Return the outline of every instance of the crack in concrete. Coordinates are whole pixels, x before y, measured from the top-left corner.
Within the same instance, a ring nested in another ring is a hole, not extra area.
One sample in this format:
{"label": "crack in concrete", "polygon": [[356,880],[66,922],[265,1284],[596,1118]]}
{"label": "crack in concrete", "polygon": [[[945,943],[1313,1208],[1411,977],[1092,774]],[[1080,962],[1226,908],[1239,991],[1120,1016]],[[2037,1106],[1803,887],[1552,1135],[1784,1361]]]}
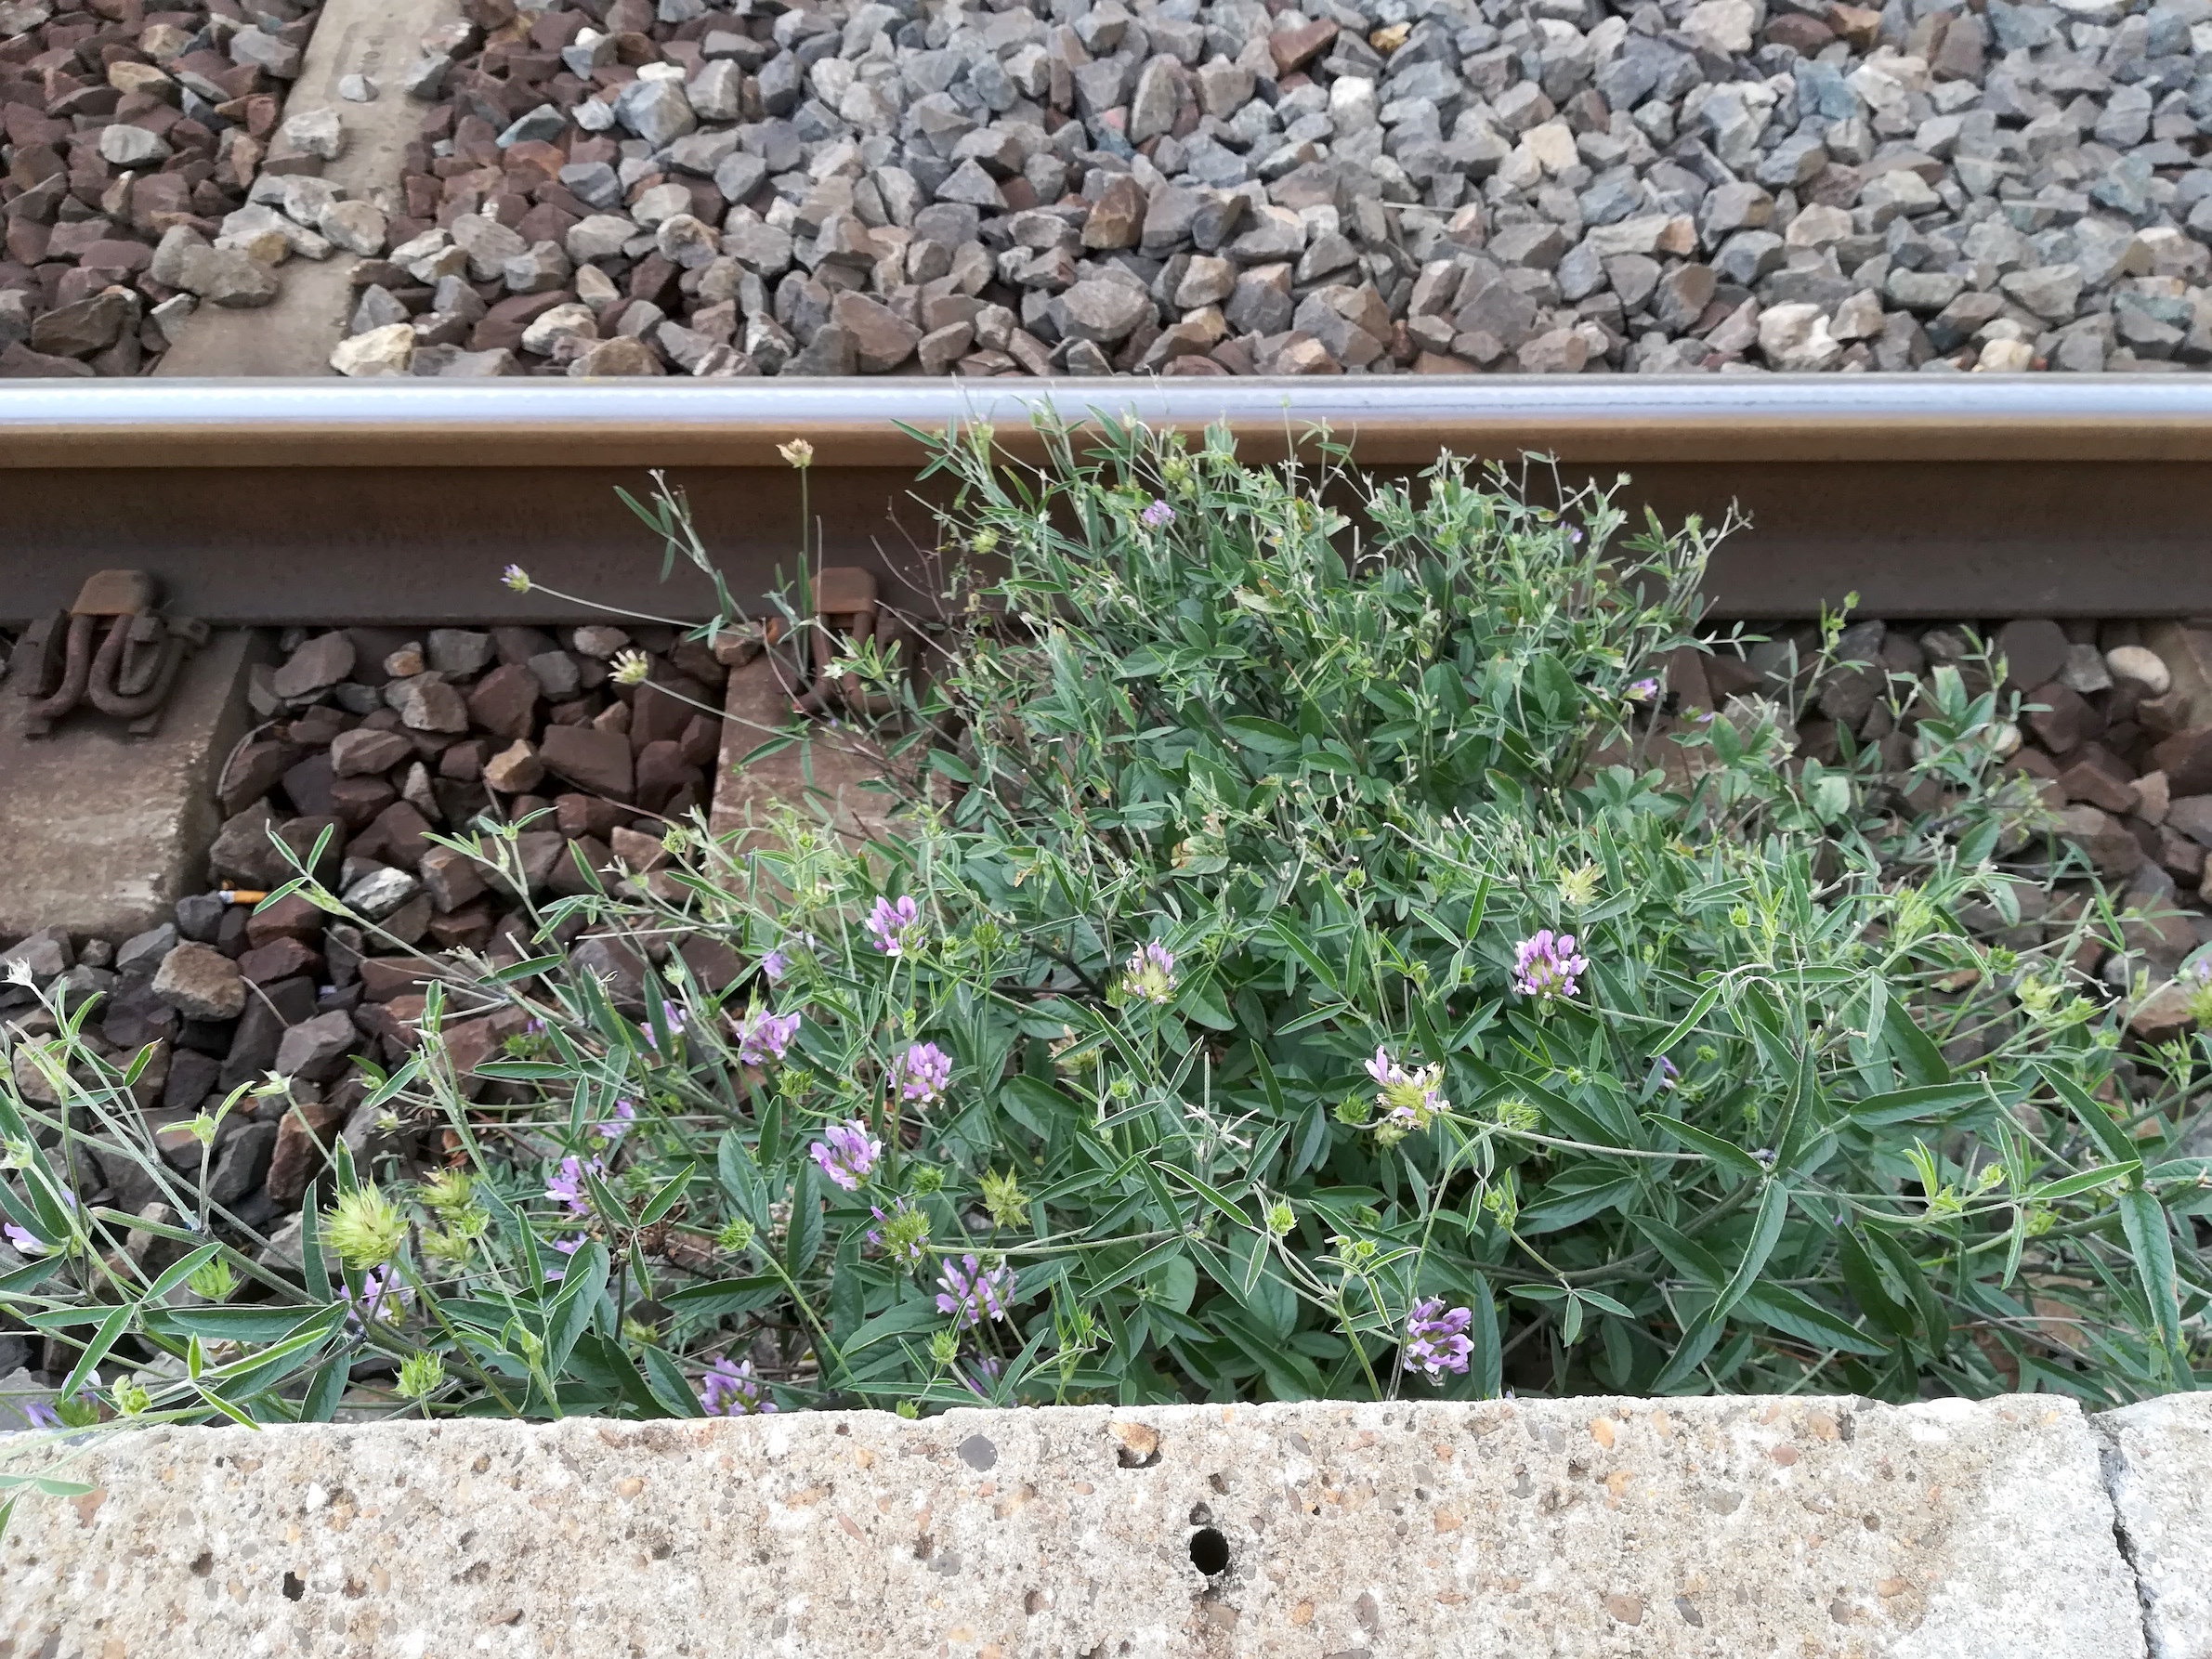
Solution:
{"label": "crack in concrete", "polygon": [[2166,1659],[2165,1650],[2156,1634],[2152,1593],[2143,1577],[2138,1559],[2137,1548],[2121,1510],[2121,1484],[2127,1470],[2127,1459],[2116,1434],[2098,1417],[2089,1417],[2089,1427],[2099,1444],[2100,1469],[2106,1498],[2111,1510],[2111,1524],[2115,1548],[2136,1588],[2146,1659]]}

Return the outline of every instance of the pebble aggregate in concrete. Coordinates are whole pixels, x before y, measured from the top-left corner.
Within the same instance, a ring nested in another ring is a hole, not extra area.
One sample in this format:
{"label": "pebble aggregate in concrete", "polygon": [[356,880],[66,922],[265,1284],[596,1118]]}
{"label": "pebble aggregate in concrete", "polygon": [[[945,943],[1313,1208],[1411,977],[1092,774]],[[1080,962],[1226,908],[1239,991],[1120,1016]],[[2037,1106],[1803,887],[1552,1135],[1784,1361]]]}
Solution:
{"label": "pebble aggregate in concrete", "polygon": [[788,1654],[1127,1655],[1466,1655],[1715,1659],[1745,1653],[1940,1659],[2143,1659],[2143,1625],[2090,1424],[2068,1399],[2017,1396],[1888,1407],[1852,1399],[1604,1400],[961,1411],[916,1423],[882,1413],[818,1413],[648,1424],[480,1422],[144,1430],[105,1441],[69,1471],[97,1490],[20,1517],[0,1547],[0,1637],[20,1652],[181,1647],[191,1652]]}

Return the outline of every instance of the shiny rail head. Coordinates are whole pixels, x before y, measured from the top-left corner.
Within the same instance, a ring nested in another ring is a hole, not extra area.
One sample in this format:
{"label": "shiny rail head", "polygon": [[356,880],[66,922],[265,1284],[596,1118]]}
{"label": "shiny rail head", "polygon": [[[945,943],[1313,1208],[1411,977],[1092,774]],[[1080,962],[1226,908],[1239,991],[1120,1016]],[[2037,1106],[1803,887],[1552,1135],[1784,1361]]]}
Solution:
{"label": "shiny rail head", "polygon": [[1011,455],[1033,454],[1032,419],[1128,418],[1190,430],[1226,422],[1253,458],[1283,451],[1317,426],[1350,444],[1357,461],[1400,465],[1425,463],[1443,450],[1494,457],[1539,451],[1579,462],[2138,462],[2212,460],[2212,376],[1740,376],[1717,377],[1353,377],[1320,379],[929,380],[923,379],[581,382],[527,379],[484,382],[294,380],[16,382],[0,390],[0,467],[354,466],[784,465],[777,447],[796,436],[810,440],[818,467],[910,464],[921,451],[909,431],[988,420]]}

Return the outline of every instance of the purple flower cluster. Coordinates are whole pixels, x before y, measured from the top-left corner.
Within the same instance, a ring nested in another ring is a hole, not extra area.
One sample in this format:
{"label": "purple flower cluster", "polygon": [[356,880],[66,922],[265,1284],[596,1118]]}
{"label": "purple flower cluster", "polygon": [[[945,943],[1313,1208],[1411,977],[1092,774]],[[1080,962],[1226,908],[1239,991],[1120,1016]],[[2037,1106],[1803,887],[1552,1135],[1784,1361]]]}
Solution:
{"label": "purple flower cluster", "polygon": [[1521,996],[1541,999],[1572,999],[1577,992],[1577,976],[1589,970],[1589,960],[1576,952],[1577,940],[1573,934],[1557,934],[1546,928],[1517,945],[1512,989]]}
{"label": "purple flower cluster", "polygon": [[[27,1424],[33,1430],[59,1430],[66,1427],[57,1408],[61,1403],[59,1395],[52,1400],[32,1400],[23,1402],[20,1407]],[[97,1408],[98,1391],[103,1385],[99,1371],[96,1368],[88,1373],[86,1382],[72,1399],[74,1404],[90,1408]]]}
{"label": "purple flower cluster", "polygon": [[1172,1000],[1177,984],[1174,954],[1158,941],[1148,941],[1132,952],[1126,966],[1123,983],[1126,992],[1141,1000],[1163,1005]]}
{"label": "purple flower cluster", "polygon": [[988,1402],[992,1398],[991,1389],[1003,1370],[1002,1362],[992,1356],[983,1356],[968,1362],[965,1370],[955,1370],[959,1379],[972,1393]]}
{"label": "purple flower cluster", "polygon": [[1404,1369],[1423,1371],[1432,1382],[1441,1382],[1445,1371],[1466,1373],[1473,1346],[1465,1332],[1472,1319],[1472,1309],[1463,1306],[1446,1312],[1443,1298],[1427,1298],[1417,1303],[1409,1314],[1404,1353]]}
{"label": "purple flower cluster", "polygon": [[1386,1109],[1384,1122],[1395,1129],[1411,1130],[1425,1128],[1432,1114],[1448,1109],[1448,1103],[1441,1092],[1442,1066],[1433,1065],[1408,1071],[1397,1062],[1381,1046],[1364,1069],[1380,1086],[1376,1101]]}
{"label": "purple flower cluster", "polygon": [[[679,1005],[665,1002],[662,1006],[663,1020],[673,1039],[685,1036],[687,1025],[685,1011]],[[648,1021],[641,1025],[641,1032],[648,1045],[658,1052],[659,1042],[651,1022]]]}
{"label": "purple flower cluster", "polygon": [[780,981],[789,971],[789,959],[781,947],[770,949],[761,960],[761,970],[771,983]]}
{"label": "purple flower cluster", "polygon": [[547,1197],[563,1202],[573,1214],[588,1214],[591,1208],[587,1180],[590,1175],[604,1174],[604,1163],[596,1156],[585,1161],[573,1154],[563,1158],[556,1174],[549,1180],[545,1192]]}
{"label": "purple flower cluster", "polygon": [[754,1007],[736,1024],[740,1061],[746,1065],[760,1066],[782,1060],[800,1025],[802,1017],[799,1013],[780,1015]]}
{"label": "purple flower cluster", "polygon": [[349,1309],[347,1318],[348,1327],[357,1332],[364,1330],[369,1322],[380,1319],[389,1321],[397,1319],[404,1306],[412,1300],[412,1292],[399,1277],[395,1266],[387,1265],[364,1274],[360,1293],[357,1296],[350,1288],[341,1286],[340,1293]]}
{"label": "purple flower cluster", "polygon": [[13,1222],[0,1223],[0,1235],[4,1235],[7,1243],[21,1255],[44,1255],[53,1248],[22,1227]]}
{"label": "purple flower cluster", "polygon": [[882,1143],[870,1135],[865,1123],[856,1118],[841,1125],[830,1125],[823,1132],[824,1138],[810,1146],[810,1154],[830,1180],[846,1191],[857,1190],[861,1179],[870,1173],[883,1151]]}
{"label": "purple flower cluster", "polygon": [[890,957],[897,958],[920,946],[923,931],[917,903],[911,895],[903,895],[895,902],[879,896],[864,923],[874,948]]}
{"label": "purple flower cluster", "polygon": [[1008,1299],[1014,1287],[1014,1271],[1002,1264],[984,1271],[974,1254],[966,1254],[956,1263],[948,1258],[942,1265],[939,1282],[942,1287],[936,1300],[939,1313],[954,1316],[956,1330],[980,1324],[987,1318],[1000,1321],[1008,1318]]}
{"label": "purple flower cluster", "polygon": [[714,1361],[705,1373],[698,1397],[706,1416],[735,1416],[775,1413],[778,1408],[772,1399],[765,1398],[750,1360],[733,1364],[726,1355]]}
{"label": "purple flower cluster", "polygon": [[952,1058],[933,1042],[911,1045],[896,1065],[895,1071],[904,1100],[924,1106],[941,1100],[949,1086],[953,1065]]}
{"label": "purple flower cluster", "polygon": [[635,1107],[627,1098],[616,1101],[611,1117],[592,1126],[592,1133],[598,1139],[611,1145],[624,1138],[634,1125],[635,1117]]}
{"label": "purple flower cluster", "polygon": [[890,1260],[907,1267],[919,1266],[926,1255],[927,1220],[919,1217],[909,1198],[900,1195],[889,1212],[875,1205],[870,1208],[877,1224],[865,1234],[865,1242],[870,1248],[884,1250]]}
{"label": "purple flower cluster", "polygon": [[1628,686],[1626,694],[1628,700],[1640,703],[1651,700],[1658,692],[1659,683],[1656,678],[1646,677],[1636,681]]}
{"label": "purple flower cluster", "polygon": [[1162,499],[1157,498],[1139,513],[1140,522],[1148,528],[1155,529],[1162,528],[1174,522],[1177,516],[1171,505]]}

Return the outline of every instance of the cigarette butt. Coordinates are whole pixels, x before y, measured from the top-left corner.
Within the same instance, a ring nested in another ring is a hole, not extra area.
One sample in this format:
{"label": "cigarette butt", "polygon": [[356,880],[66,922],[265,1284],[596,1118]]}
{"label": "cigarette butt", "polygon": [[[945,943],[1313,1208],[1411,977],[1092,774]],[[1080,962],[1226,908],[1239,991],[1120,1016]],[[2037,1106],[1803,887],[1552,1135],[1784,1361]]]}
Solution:
{"label": "cigarette butt", "polygon": [[223,889],[222,895],[229,905],[257,904],[268,898],[268,893],[264,891],[235,889]]}

